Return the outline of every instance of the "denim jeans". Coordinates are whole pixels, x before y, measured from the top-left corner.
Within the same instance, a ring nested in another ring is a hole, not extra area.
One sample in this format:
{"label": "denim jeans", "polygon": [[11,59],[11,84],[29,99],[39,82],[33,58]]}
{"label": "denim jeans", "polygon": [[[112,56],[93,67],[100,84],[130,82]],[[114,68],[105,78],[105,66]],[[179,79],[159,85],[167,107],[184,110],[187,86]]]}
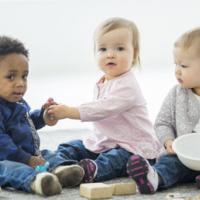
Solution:
{"label": "denim jeans", "polygon": [[[31,167],[23,163],[15,162],[7,160],[2,160],[4,161],[0,161],[0,186],[3,187],[10,187],[27,192],[31,192],[31,186],[30,188],[31,183],[34,179],[37,174],[37,173],[34,168]],[[44,159],[50,163],[50,165],[48,171],[50,171],[50,172],[56,167],[60,165],[67,165],[69,161],[67,161],[54,152],[47,150],[42,150],[41,153]]]}
{"label": "denim jeans", "polygon": [[95,153],[90,151],[86,149],[81,140],[75,140],[68,143],[60,144],[57,150],[57,154],[64,159],[66,159],[70,162],[74,163],[78,162],[83,159],[92,159],[96,164],[98,168],[97,173],[97,174],[94,181],[96,182],[103,181],[118,177],[127,176],[126,169],[126,165],[129,158],[132,154],[124,149],[119,147],[120,148],[114,148],[102,153]]}
{"label": "denim jeans", "polygon": [[161,156],[159,159],[153,167],[154,167],[161,178],[162,180],[162,184],[159,185],[159,188],[167,188],[174,185],[178,183],[183,183],[194,182],[196,176],[200,174],[200,172],[198,171],[194,171],[186,167],[181,163],[176,155],[163,155],[165,156]]}

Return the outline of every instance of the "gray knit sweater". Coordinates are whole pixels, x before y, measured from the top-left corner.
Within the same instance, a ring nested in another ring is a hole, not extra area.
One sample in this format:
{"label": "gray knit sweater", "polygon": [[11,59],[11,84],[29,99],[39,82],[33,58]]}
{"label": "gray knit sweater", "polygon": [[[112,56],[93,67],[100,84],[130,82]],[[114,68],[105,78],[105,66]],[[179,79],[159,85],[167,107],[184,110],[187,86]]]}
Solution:
{"label": "gray knit sweater", "polygon": [[200,105],[197,99],[194,95],[191,89],[186,89],[182,88],[178,85],[176,85],[176,86],[172,88],[165,99],[160,111],[156,119],[155,124],[155,130],[158,137],[160,141],[163,145],[167,139],[174,139],[179,136],[185,134],[193,132],[193,130],[195,126],[198,122],[200,117]]}

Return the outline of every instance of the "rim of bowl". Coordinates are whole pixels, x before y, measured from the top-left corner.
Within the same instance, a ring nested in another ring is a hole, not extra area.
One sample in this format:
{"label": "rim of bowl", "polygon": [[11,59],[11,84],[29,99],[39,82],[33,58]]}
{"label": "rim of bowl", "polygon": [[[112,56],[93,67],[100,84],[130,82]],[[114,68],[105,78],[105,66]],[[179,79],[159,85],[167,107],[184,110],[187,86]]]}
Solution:
{"label": "rim of bowl", "polygon": [[200,158],[192,157],[193,156],[188,156],[184,155],[177,150],[176,146],[176,142],[184,138],[185,137],[189,137],[193,134],[195,135],[199,135],[200,138],[200,133],[189,133],[190,134],[185,134],[176,138],[173,143],[172,146],[173,149],[177,155],[178,156],[179,155],[187,159],[195,160],[196,161],[200,161]]}

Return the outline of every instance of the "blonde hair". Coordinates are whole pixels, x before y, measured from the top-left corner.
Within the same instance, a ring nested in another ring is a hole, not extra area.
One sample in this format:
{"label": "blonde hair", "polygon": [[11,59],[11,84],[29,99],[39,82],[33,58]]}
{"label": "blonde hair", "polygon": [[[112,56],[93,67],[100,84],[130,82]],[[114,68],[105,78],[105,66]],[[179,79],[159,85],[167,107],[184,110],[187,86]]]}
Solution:
{"label": "blonde hair", "polygon": [[[134,50],[134,55],[133,66],[137,64],[140,64],[140,58],[139,53],[140,55],[139,37],[139,32],[137,26],[134,24],[135,23],[126,19],[120,18],[114,17],[116,18],[110,18],[106,20],[98,26],[96,30],[95,29],[94,38],[94,44],[95,44],[96,39],[101,36],[113,30],[120,28],[125,28],[129,29],[132,33],[132,43]],[[95,45],[94,45],[94,49],[95,49]]]}
{"label": "blonde hair", "polygon": [[179,47],[183,48],[187,50],[188,49],[192,46],[195,46],[196,50],[196,51],[200,57],[200,27],[198,27],[196,28],[186,32],[180,36],[177,40],[174,45],[175,47]]}

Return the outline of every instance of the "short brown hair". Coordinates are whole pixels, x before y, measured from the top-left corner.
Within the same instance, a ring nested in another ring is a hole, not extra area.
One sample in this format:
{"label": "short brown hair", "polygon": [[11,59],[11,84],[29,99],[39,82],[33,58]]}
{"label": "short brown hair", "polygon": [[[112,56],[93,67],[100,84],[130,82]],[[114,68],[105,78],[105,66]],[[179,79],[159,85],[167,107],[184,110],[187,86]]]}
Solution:
{"label": "short brown hair", "polygon": [[198,28],[195,28],[191,30],[186,32],[179,37],[176,41],[174,45],[176,47],[180,47],[186,49],[190,48],[191,46],[195,45],[197,52],[199,55],[200,57],[200,27],[196,27]]}
{"label": "short brown hair", "polygon": [[96,37],[97,38],[100,36],[104,35],[104,34],[116,29],[121,28],[125,28],[129,29],[132,33],[132,43],[134,50],[134,55],[133,66],[137,64],[140,64],[140,58],[139,53],[140,55],[139,35],[139,32],[137,27],[134,22],[130,21],[126,19],[116,17],[114,18],[110,18],[106,20],[98,26],[94,34],[94,41],[96,41]]}

